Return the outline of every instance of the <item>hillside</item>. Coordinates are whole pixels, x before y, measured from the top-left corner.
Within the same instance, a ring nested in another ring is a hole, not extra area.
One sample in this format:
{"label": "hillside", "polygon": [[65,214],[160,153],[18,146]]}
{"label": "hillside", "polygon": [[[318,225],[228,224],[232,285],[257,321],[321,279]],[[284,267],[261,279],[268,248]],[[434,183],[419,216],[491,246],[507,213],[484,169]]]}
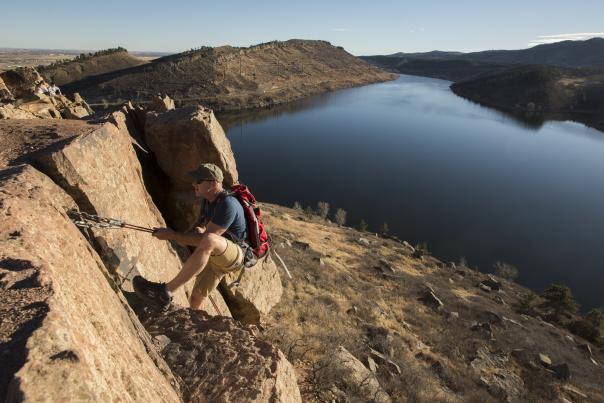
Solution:
{"label": "hillside", "polygon": [[604,68],[604,38],[594,38],[583,41],[566,41],[550,44],[545,44],[519,50],[493,50],[467,53],[435,51],[420,53],[409,53],[399,52],[394,54],[382,56],[362,56],[361,58],[373,64],[399,73],[432,77],[455,81],[472,79],[486,73],[494,73],[519,65],[530,65],[535,64],[575,68]]}
{"label": "hillside", "polygon": [[272,42],[247,48],[222,47],[216,48],[203,48],[154,60],[149,64],[81,79],[63,87],[66,92],[78,92],[93,105],[118,103],[129,99],[144,103],[158,93],[168,94],[179,104],[203,104],[218,109],[236,109],[267,106],[282,103],[327,91],[394,79],[395,75],[383,71],[324,41],[291,40],[283,42]]}
{"label": "hillside", "polygon": [[362,59],[375,65],[397,73],[430,77],[452,81],[457,81],[476,77],[483,74],[503,70],[510,67],[509,64],[441,58],[437,57],[419,57],[397,56],[363,56]]}
{"label": "hillside", "polygon": [[[293,278],[282,277],[284,284],[283,302],[275,308],[266,326],[269,339],[282,349],[297,370],[304,401],[345,401],[368,401],[360,385],[340,379],[329,364],[337,356],[338,346],[343,346],[369,368],[377,364],[373,370],[383,391],[395,402],[432,402],[561,401],[561,397],[574,401],[584,401],[572,391],[578,390],[587,395],[587,402],[604,400],[602,349],[594,359],[578,346],[586,343],[561,325],[543,321],[544,313],[534,310],[544,301],[525,288],[507,280],[477,272],[461,264],[445,263],[405,243],[334,224],[301,211],[269,204],[262,204],[276,249],[288,266]],[[554,364],[548,370],[539,360],[539,354],[547,355]],[[571,370],[570,380],[555,374],[566,366]]]}
{"label": "hillside", "polygon": [[572,69],[548,66],[522,66],[495,73],[482,76],[475,79],[457,82],[451,85],[451,89],[455,94],[484,105],[493,107],[516,114],[541,115],[545,118],[567,119],[575,120],[604,131],[604,72],[600,71]]}
{"label": "hillside", "polygon": [[86,54],[82,54],[70,60],[60,61],[48,65],[38,66],[37,71],[48,81],[54,81],[57,85],[61,86],[90,77],[143,65],[147,63],[146,61],[130,54],[124,48],[117,48]]}

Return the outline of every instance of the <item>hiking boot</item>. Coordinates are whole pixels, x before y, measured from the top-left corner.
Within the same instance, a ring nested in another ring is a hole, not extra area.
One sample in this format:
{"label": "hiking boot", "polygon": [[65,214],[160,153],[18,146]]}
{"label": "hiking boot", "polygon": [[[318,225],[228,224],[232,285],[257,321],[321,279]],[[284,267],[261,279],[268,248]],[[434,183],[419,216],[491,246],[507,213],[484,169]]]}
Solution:
{"label": "hiking boot", "polygon": [[172,296],[167,290],[165,283],[158,283],[147,280],[141,276],[138,275],[133,278],[132,283],[136,295],[138,296],[146,302],[154,304],[165,310],[169,307],[172,301]]}

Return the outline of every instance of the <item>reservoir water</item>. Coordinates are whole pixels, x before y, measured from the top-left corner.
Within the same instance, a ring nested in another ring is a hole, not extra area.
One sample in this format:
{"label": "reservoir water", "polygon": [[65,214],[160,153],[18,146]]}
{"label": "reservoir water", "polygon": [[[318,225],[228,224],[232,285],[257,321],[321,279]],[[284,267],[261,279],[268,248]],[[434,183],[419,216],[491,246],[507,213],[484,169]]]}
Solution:
{"label": "reservoir water", "polygon": [[414,76],[401,76],[395,81],[334,92],[268,110],[251,111],[220,116],[236,156],[241,181],[249,185],[259,200],[290,206],[296,201],[315,207],[318,201],[329,202],[332,212],[341,207],[348,212],[347,225],[355,225],[363,218],[374,232],[386,221],[391,233],[414,244],[425,242],[434,255],[446,261],[459,261],[463,256],[470,265],[488,273],[497,260],[511,264],[519,269],[518,282],[539,292],[551,283],[567,284],[584,309],[604,305],[604,133],[573,122],[547,122],[543,125],[527,124],[494,110],[477,105],[456,96],[448,89],[451,82]]}

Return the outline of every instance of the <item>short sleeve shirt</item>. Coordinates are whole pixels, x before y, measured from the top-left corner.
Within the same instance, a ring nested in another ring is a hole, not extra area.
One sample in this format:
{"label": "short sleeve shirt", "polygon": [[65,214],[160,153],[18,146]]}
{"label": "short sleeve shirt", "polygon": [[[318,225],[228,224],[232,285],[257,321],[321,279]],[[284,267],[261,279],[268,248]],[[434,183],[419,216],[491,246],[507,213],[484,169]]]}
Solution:
{"label": "short sleeve shirt", "polygon": [[211,222],[220,227],[226,229],[229,233],[242,240],[247,240],[247,227],[243,208],[238,200],[233,196],[228,195],[228,196],[219,198],[218,200],[213,203],[206,201],[204,204],[203,216],[205,217],[207,222]]}

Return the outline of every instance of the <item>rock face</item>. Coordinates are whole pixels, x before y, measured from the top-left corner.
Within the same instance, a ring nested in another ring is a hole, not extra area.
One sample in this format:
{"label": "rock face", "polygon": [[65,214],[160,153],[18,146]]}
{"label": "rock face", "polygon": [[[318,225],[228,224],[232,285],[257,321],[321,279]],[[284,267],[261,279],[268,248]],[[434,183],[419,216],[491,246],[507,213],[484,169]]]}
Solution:
{"label": "rock face", "polygon": [[0,78],[0,102],[7,101],[11,101],[15,98],[14,97],[6,85],[1,77]]}
{"label": "rock face", "polygon": [[94,250],[65,214],[66,209],[75,207],[74,201],[48,178],[30,166],[19,166],[0,171],[0,313],[2,317],[0,352],[2,367],[0,374],[0,400],[12,401],[146,401],[179,402],[180,398],[171,385],[175,381],[164,361],[153,350],[149,337],[121,296],[112,290],[106,269]]}
{"label": "rock face", "polygon": [[[119,219],[145,227],[165,227],[163,219],[147,192],[142,181],[141,167],[128,137],[111,124],[106,124],[92,132],[60,143],[41,153],[36,158],[37,162],[47,174],[73,197],[81,210],[92,214]],[[181,269],[181,262],[175,251],[167,242],[157,240],[147,233],[123,229],[92,229],[91,234],[105,264],[112,274],[128,288],[131,277],[140,274],[155,281],[168,281]],[[175,294],[175,302],[183,306],[188,306],[187,297],[182,291]]]}
{"label": "rock face", "polygon": [[235,161],[230,144],[220,124],[210,109],[199,107],[185,107],[161,113],[151,112],[147,114],[145,125],[145,139],[148,146],[155,155],[160,167],[170,180],[170,184],[167,219],[175,229],[183,230],[190,227],[197,217],[199,208],[198,204],[195,200],[190,177],[186,174],[200,165],[200,163],[213,163],[217,165],[223,170],[226,187],[238,182],[238,175]]}
{"label": "rock face", "polygon": [[153,336],[164,338],[166,342],[161,353],[172,369],[183,381],[184,401],[233,402],[302,402],[294,370],[279,350],[254,336],[253,332],[254,328],[239,325],[231,319],[220,317],[211,317],[200,311],[180,309],[161,313],[147,310],[141,313],[145,326]]}
{"label": "rock face", "polygon": [[44,81],[38,72],[33,67],[21,67],[0,73],[0,78],[4,81],[5,85],[15,98],[20,98],[33,93],[37,84]]}
{"label": "rock face", "polygon": [[49,96],[42,94],[28,94],[13,103],[0,107],[0,118],[5,119],[30,119],[34,118],[45,119],[80,119],[89,115],[93,112],[86,102],[76,94],[75,101],[71,101],[66,97],[62,95]]}
{"label": "rock face", "polygon": [[250,324],[255,324],[259,323],[262,316],[268,314],[273,307],[278,303],[281,298],[283,291],[281,280],[278,270],[275,263],[268,254],[265,258],[259,260],[255,266],[245,269],[242,274],[239,283],[235,283],[239,276],[239,272],[231,273],[226,275],[221,282],[220,287],[221,292],[229,306],[231,312],[235,318],[243,323]]}

